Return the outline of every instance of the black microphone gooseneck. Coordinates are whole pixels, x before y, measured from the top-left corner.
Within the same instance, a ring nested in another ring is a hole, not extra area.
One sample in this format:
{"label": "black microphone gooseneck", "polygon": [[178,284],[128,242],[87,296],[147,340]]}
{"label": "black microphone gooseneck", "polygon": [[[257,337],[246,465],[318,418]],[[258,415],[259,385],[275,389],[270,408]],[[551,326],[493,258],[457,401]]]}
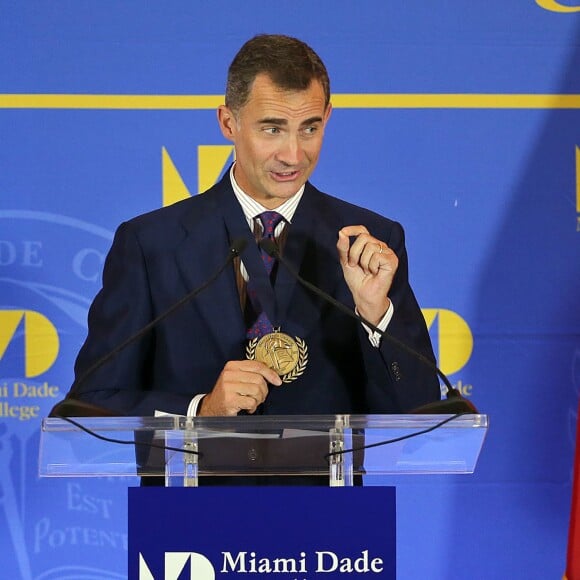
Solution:
{"label": "black microphone gooseneck", "polygon": [[75,382],[64,400],[57,404],[52,410],[50,415],[63,417],[78,416],[116,416],[120,414],[109,409],[82,401],[74,397],[75,393],[88,377],[117,355],[129,345],[138,340],[153,328],[203,291],[213,283],[233,260],[242,253],[247,244],[246,238],[238,238],[232,242],[226,259],[222,266],[205,282],[185,295],[158,316],[152,320],[90,366]]}
{"label": "black microphone gooseneck", "polygon": [[425,404],[409,412],[411,413],[426,414],[440,414],[447,413],[451,414],[466,413],[479,414],[473,403],[464,398],[452,385],[448,378],[431,360],[393,336],[377,327],[369,321],[319,288],[303,278],[282,256],[275,242],[268,238],[262,238],[259,243],[260,247],[269,255],[281,262],[291,274],[304,286],[315,294],[331,304],[347,315],[359,321],[400,349],[406,352],[437,373],[448,389],[446,400]]}

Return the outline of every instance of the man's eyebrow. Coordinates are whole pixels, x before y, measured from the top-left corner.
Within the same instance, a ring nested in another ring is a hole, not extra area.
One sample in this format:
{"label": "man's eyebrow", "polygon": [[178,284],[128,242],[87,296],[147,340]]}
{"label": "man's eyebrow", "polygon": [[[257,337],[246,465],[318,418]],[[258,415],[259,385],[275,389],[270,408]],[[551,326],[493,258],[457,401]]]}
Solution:
{"label": "man's eyebrow", "polygon": [[[265,118],[259,119],[258,124],[264,124],[280,126],[284,126],[288,125],[288,120],[284,118],[265,117]],[[301,124],[301,126],[306,126],[322,122],[322,116],[316,116],[305,120]]]}
{"label": "man's eyebrow", "polygon": [[258,123],[262,124],[275,125],[281,126],[285,125],[289,124],[288,123],[287,119],[281,118],[277,118],[268,117],[260,119],[259,119]]}
{"label": "man's eyebrow", "polygon": [[322,118],[321,116],[314,116],[316,117],[312,117],[304,121],[301,125],[304,126],[312,125],[317,123],[321,123],[323,119]]}

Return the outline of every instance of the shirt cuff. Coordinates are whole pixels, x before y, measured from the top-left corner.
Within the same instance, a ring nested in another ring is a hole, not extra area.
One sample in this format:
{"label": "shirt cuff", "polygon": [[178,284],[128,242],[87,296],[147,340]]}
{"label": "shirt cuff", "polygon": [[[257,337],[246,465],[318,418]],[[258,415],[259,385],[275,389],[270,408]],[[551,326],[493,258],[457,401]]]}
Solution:
{"label": "shirt cuff", "polygon": [[202,399],[205,397],[205,394],[199,394],[195,396],[194,396],[189,405],[187,411],[187,416],[190,417],[196,417],[197,415],[198,409]]}
{"label": "shirt cuff", "polygon": [[[376,326],[378,328],[382,331],[385,332],[394,314],[394,306],[391,300],[389,307],[387,311],[383,317]],[[372,346],[376,348],[380,347],[381,335],[377,332],[376,332],[371,329],[366,325],[362,323],[363,326],[367,332],[369,340]],[[358,311],[355,307],[355,311],[358,315]]]}

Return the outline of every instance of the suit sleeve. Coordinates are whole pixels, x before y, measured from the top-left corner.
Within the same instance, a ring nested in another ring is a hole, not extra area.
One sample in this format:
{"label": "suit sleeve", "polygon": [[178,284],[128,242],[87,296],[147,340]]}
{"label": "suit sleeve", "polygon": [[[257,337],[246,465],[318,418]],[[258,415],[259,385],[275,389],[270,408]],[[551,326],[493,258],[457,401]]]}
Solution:
{"label": "suit sleeve", "polygon": [[[136,416],[152,415],[156,409],[174,413],[185,414],[190,400],[188,396],[156,390],[151,387],[151,367],[155,342],[155,330],[149,330],[122,349],[117,350],[125,341],[147,325],[154,317],[151,301],[146,263],[137,236],[127,222],[119,227],[104,266],[102,288],[90,308],[88,320],[88,336],[78,355],[75,366],[75,381],[68,395],[112,410],[120,414]],[[103,358],[114,352],[111,357]]]}
{"label": "suit sleeve", "polygon": [[[393,408],[404,414],[419,406],[440,399],[440,388],[436,372],[410,353],[396,346],[386,338],[382,338],[378,349],[371,345],[364,329],[361,329],[361,342],[364,362],[367,375],[367,399],[370,412],[376,413],[393,412]],[[435,359],[425,321],[408,280],[408,263],[403,228],[396,222],[392,227],[389,239],[385,240],[398,256],[399,266],[389,296],[394,306],[394,314],[387,329],[387,333],[427,358],[435,364]]]}

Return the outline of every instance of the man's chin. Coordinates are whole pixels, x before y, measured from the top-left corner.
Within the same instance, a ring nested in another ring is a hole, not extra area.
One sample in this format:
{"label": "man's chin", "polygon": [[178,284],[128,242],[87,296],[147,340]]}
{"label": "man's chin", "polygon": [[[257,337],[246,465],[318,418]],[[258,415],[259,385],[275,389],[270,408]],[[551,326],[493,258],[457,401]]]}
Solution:
{"label": "man's chin", "polygon": [[297,182],[289,184],[285,187],[275,187],[270,189],[269,193],[271,198],[276,198],[284,201],[290,198],[296,194],[302,186],[304,184],[301,182]]}

